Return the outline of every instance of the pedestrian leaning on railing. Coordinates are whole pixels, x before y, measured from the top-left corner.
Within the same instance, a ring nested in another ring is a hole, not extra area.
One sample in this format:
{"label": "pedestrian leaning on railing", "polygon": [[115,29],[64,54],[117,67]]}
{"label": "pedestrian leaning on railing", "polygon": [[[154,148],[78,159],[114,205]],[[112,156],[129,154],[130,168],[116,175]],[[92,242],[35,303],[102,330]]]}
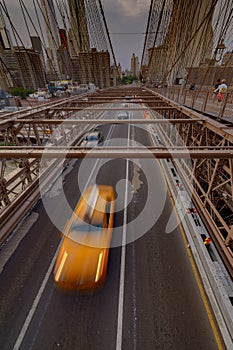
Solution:
{"label": "pedestrian leaning on railing", "polygon": [[221,82],[221,83],[214,91],[214,92],[219,94],[217,94],[217,98],[218,102],[220,102],[224,100],[224,97],[227,90],[227,87],[225,79],[224,78]]}

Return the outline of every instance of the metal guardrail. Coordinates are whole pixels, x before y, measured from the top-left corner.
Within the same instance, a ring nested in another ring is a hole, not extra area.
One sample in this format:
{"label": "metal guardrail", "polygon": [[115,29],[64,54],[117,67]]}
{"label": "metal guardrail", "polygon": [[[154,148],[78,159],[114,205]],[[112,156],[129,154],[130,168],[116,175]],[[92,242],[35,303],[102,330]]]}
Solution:
{"label": "metal guardrail", "polygon": [[[163,97],[159,96],[161,102],[173,107],[160,115],[156,110],[149,113],[159,119],[156,128],[160,128],[164,134],[162,147],[151,149],[113,148],[95,149],[73,148],[65,147],[61,148],[57,147],[55,149],[48,147],[45,149],[38,146],[30,148],[25,147],[17,150],[9,148],[2,149],[2,156],[7,157],[10,153],[12,157],[21,158],[39,158],[43,155],[47,158],[59,157],[63,158],[67,157],[82,158],[85,156],[95,158],[131,158],[149,157],[176,158],[187,158],[198,157],[192,162],[195,172],[199,164],[204,165],[211,175],[211,179],[206,177],[209,187],[209,191],[217,188],[218,193],[227,191],[226,195],[230,194],[228,187],[232,185],[232,178],[231,165],[233,152],[231,147],[233,140],[233,136],[231,129],[227,130],[226,126],[223,127],[221,123],[212,120],[186,107],[180,105]],[[195,174],[185,167],[185,159],[181,160],[184,172],[189,179],[193,179],[197,191],[201,192],[202,204],[205,209],[212,208],[209,214],[213,214],[211,218],[214,224],[214,215],[219,219],[218,226],[214,227],[216,236],[222,239],[220,247],[220,251],[224,249],[231,253],[231,241],[233,238],[230,228],[231,224],[227,216],[221,216],[216,206],[214,200],[212,202],[201,182],[202,178],[198,173],[195,179]],[[159,121],[164,118],[178,119],[181,118],[194,118],[200,120],[200,122],[188,123],[180,123],[175,127]],[[227,180],[227,184],[223,185],[221,180],[216,187],[214,180],[216,171],[222,172],[220,173],[227,175],[224,184]],[[179,148],[180,144],[184,145],[184,142],[178,143],[175,134],[175,130],[179,131],[181,137],[188,142],[184,148]],[[145,109],[145,119],[139,121],[141,124],[150,117]],[[159,98],[155,92],[151,96],[150,100],[156,100]],[[200,148],[199,136],[202,136],[204,142]],[[8,190],[4,184],[2,193]],[[56,115],[49,115],[49,117],[59,118]],[[130,123],[131,119],[120,122]],[[91,122],[98,124],[97,119]],[[37,118],[41,117],[38,110]],[[66,116],[62,113],[61,120]],[[148,106],[154,103],[149,101]],[[189,148],[189,146],[194,145],[194,148]],[[209,164],[214,161],[214,166]],[[89,121],[90,117],[83,122]],[[224,235],[221,234],[224,228]],[[208,159],[212,159],[210,163]],[[140,100],[140,95],[137,99]],[[20,126],[19,120],[17,121]],[[219,148],[220,145],[224,146]],[[198,158],[202,159],[198,161]]]}
{"label": "metal guardrail", "polygon": [[[199,223],[200,229],[198,230],[192,217],[188,217],[186,212],[187,205],[195,207],[187,193],[182,194],[175,185],[172,179],[172,174],[169,174],[169,187],[176,204],[176,208],[186,235],[192,255],[196,264],[202,281],[218,325],[223,337],[227,349],[230,350],[233,340],[233,306],[230,299],[233,297],[233,284],[231,278],[224,265],[216,249],[212,242],[210,247],[212,254],[210,255],[204,244],[200,233],[208,235],[200,216],[197,212],[195,216]],[[167,167],[164,159],[162,167],[167,175],[169,171],[169,167]],[[213,255],[214,260],[210,259]]]}
{"label": "metal guardrail", "polygon": [[44,182],[44,186],[48,185],[51,181],[54,175],[54,171],[56,171],[56,166],[59,161],[55,161],[52,165],[41,174],[41,178],[37,177],[32,183],[32,184],[25,189],[7,208],[7,209],[2,212],[0,216],[0,244],[2,244],[16,227],[32,208],[35,203],[37,202],[40,197],[41,193],[40,191],[39,184]]}
{"label": "metal guardrail", "polygon": [[232,121],[233,117],[233,92],[227,92],[223,101],[219,103],[217,100],[217,94],[213,90],[211,91],[199,89],[191,90],[188,88],[180,86],[172,86],[172,87],[153,89],[153,90],[162,95],[178,103],[186,106],[196,110],[200,112],[215,116],[218,119],[223,119],[228,121]]}
{"label": "metal guardrail", "polygon": [[[182,181],[172,161],[167,159],[167,160],[160,160],[161,167],[166,175],[166,181],[176,206],[176,211],[179,217],[187,239],[189,247],[197,267],[207,295],[209,300],[218,325],[222,335],[226,348],[230,350],[233,339],[233,306],[230,299],[233,297],[233,283],[230,276],[225,267],[213,243],[211,243],[211,250],[207,250],[201,236],[203,234],[208,237],[208,233],[197,211],[192,216],[191,214],[187,215],[187,208],[193,210],[195,207],[186,189],[187,183]],[[156,145],[160,140],[158,135],[153,133],[153,141]]]}
{"label": "metal guardrail", "polygon": [[42,158],[46,159],[59,158],[95,158],[110,158],[114,159],[119,158],[152,158],[154,157],[158,158],[189,159],[203,159],[222,158],[233,159],[233,148],[223,147],[210,149],[209,147],[194,148],[190,147],[160,147],[156,148],[130,147],[111,147],[107,146],[95,148],[72,147],[66,146],[62,147],[56,146],[58,147],[20,147],[16,148],[12,147],[1,147],[0,152],[0,157],[3,158]]}
{"label": "metal guardrail", "polygon": [[[35,177],[29,185],[15,197],[13,201],[3,209],[0,214],[0,246],[6,240],[11,233],[17,226],[23,218],[27,215],[38,200],[42,194],[41,192],[51,185],[60,174],[61,170],[60,163],[60,159],[53,159],[44,169],[44,170],[40,172],[39,176]],[[89,126],[87,125],[77,134],[75,138],[67,144],[71,147],[78,143],[82,140],[83,136],[88,130]],[[10,184],[15,181],[22,181],[22,175],[24,172],[24,168],[16,173],[13,177],[6,181],[6,187],[9,187]],[[35,162],[35,158],[31,163],[33,164]],[[99,112],[99,117],[101,114]],[[0,146],[0,151],[2,148]]]}

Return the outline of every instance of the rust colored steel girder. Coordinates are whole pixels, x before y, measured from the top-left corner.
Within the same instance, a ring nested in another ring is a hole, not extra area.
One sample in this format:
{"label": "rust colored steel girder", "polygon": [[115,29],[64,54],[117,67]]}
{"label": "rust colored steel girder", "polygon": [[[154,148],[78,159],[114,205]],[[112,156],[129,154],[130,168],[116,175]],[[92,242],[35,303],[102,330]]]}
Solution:
{"label": "rust colored steel girder", "polygon": [[157,147],[143,148],[131,147],[127,148],[119,147],[102,147],[94,148],[68,147],[24,147],[17,146],[19,147],[1,147],[0,152],[0,158],[43,158],[41,157],[49,158],[86,158],[84,157],[93,158],[112,158],[119,159],[117,158],[134,159],[145,158],[174,159],[211,159],[216,158],[226,159],[233,158],[233,147],[214,148],[211,150],[207,147],[202,147],[201,149],[190,147],[192,148],[186,148],[182,147],[178,148],[169,148]]}
{"label": "rust colored steel girder", "polygon": [[[175,107],[167,106],[163,106],[149,107],[151,108],[145,107],[125,107],[121,106],[123,107],[87,107],[86,106],[85,111],[118,111],[122,110],[133,111],[155,110],[158,111],[175,110]],[[59,108],[55,107],[53,108],[51,108],[51,110],[66,111],[77,111],[84,110],[83,107],[63,107]]]}
{"label": "rust colored steel girder", "polygon": [[[7,125],[11,126],[12,119],[13,120],[15,120],[20,121],[21,119],[30,118],[36,118],[39,116],[44,115],[42,114],[48,115],[49,111],[53,111],[56,107],[58,111],[62,111],[62,107],[74,101],[74,98],[67,98],[65,99],[52,104],[48,104],[40,106],[35,107],[32,109],[24,110],[20,111],[16,111],[0,117],[0,127],[2,130],[1,126],[6,124],[7,122]],[[80,107],[80,111],[84,109],[86,107]],[[79,100],[75,101],[75,102],[79,103]]]}
{"label": "rust colored steel girder", "polygon": [[126,100],[123,98],[116,98],[112,97],[112,98],[91,99],[80,101],[78,103],[79,105],[86,104],[94,104],[107,103],[119,101],[122,101],[122,103],[131,103],[129,104],[138,103],[146,103],[144,104],[151,103],[163,103],[165,106],[165,102],[161,99],[149,98],[151,99],[144,99],[143,97],[133,98],[130,100]]}
{"label": "rust colored steel girder", "polygon": [[[212,236],[214,242],[219,242],[219,251],[224,253],[228,261],[228,265],[233,267],[232,258],[228,257],[226,253],[233,254],[232,216],[233,200],[233,133],[232,129],[199,113],[165,98],[153,93],[147,100],[142,93],[136,97],[132,96],[131,100],[125,99],[122,91],[122,96],[115,92],[117,96],[107,96],[110,90],[101,96],[94,96],[80,100],[79,96],[51,105],[47,108],[41,107],[35,110],[26,111],[11,115],[10,120],[3,120],[0,124],[3,139],[6,145],[12,141],[17,145],[19,133],[24,135],[28,132],[27,138],[29,142],[31,135],[34,139],[38,130],[40,140],[44,131],[51,130],[50,138],[51,142],[55,141],[55,135],[54,128],[58,129],[64,139],[64,143],[59,143],[60,146],[69,143],[69,139],[66,135],[66,129],[70,129],[70,137],[75,132],[76,137],[80,133],[80,141],[83,136],[83,128],[89,124],[89,129],[97,124],[104,124],[112,122],[116,124],[133,124],[135,119],[121,120],[113,120],[97,119],[97,111],[106,110],[111,102],[122,100],[130,105],[140,98],[145,102],[145,107],[141,106],[134,110],[145,110],[150,116],[158,119],[137,119],[135,123],[150,126],[151,139],[160,141],[151,148],[113,148],[99,147],[92,149],[85,148],[54,147],[50,148],[36,147],[22,147],[0,148],[4,154],[0,154],[3,165],[8,157],[16,163],[20,163],[28,158],[38,164],[43,155],[46,164],[50,164],[49,159],[70,157],[77,158],[91,157],[96,158],[165,158],[173,158],[173,163],[184,185],[189,183],[195,196],[195,204],[203,214],[204,218],[209,217],[208,229]],[[11,190],[10,179],[5,183],[3,170],[2,196],[5,188],[7,195]],[[26,176],[22,183],[20,175],[18,181],[21,185],[20,190],[31,179]],[[93,111],[98,108],[95,113],[90,113],[89,119],[81,119],[83,114],[84,118],[89,111]],[[150,103],[158,108],[150,108],[151,112],[147,110]],[[34,179],[34,168],[31,167],[30,171]],[[132,109],[123,107],[118,110],[132,110]],[[8,210],[8,203],[3,205]],[[25,176],[28,170],[25,166]],[[132,94],[128,90],[125,94]],[[96,102],[99,106],[93,106]],[[103,106],[104,101],[108,103]],[[8,201],[4,196],[3,200]],[[78,115],[79,119],[75,119]]]}
{"label": "rust colored steel girder", "polygon": [[[92,125],[99,124],[171,124],[194,123],[200,123],[204,122],[202,120],[198,118],[191,119],[186,118],[188,119],[126,119],[122,120],[118,119],[63,119],[22,119],[21,118],[20,123],[29,124],[51,124],[58,125],[62,124],[67,125],[71,125],[88,124]],[[12,122],[19,122],[16,120]]]}
{"label": "rust colored steel girder", "polygon": [[140,94],[139,95],[130,97],[131,98],[125,98],[125,96],[117,96],[113,95],[98,97],[100,96],[93,96],[88,98],[88,100],[100,100],[104,99],[109,100],[121,100],[124,102],[128,102],[130,103],[134,100],[138,100],[143,99],[147,101],[148,100],[154,100],[158,102],[164,101],[162,99],[162,98],[152,95],[149,96]]}

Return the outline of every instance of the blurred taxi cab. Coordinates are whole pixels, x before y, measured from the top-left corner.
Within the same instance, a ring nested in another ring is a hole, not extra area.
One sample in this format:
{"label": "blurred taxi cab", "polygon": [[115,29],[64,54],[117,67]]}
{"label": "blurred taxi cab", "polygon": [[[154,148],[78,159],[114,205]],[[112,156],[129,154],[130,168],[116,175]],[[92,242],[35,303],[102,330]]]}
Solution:
{"label": "blurred taxi cab", "polygon": [[63,289],[72,290],[88,290],[97,288],[104,283],[106,276],[108,263],[109,249],[111,240],[114,221],[114,201],[115,199],[113,186],[95,185],[87,188],[81,198],[75,209],[73,214],[64,231],[64,238],[55,263],[54,274],[55,283]]}

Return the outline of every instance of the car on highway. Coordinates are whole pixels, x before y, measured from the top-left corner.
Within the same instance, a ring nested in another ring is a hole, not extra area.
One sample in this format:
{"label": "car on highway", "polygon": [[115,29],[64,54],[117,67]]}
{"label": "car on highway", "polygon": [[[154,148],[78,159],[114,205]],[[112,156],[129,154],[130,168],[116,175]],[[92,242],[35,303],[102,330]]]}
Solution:
{"label": "car on highway", "polygon": [[122,120],[125,119],[129,119],[128,112],[126,111],[119,111],[117,117],[117,118]]}
{"label": "car on highway", "polygon": [[64,290],[93,290],[103,285],[106,278],[108,262],[109,251],[114,221],[114,203],[115,197],[113,187],[104,185],[95,185],[87,188],[78,203],[71,218],[65,227],[63,241],[57,257],[54,269],[54,279],[57,286]]}
{"label": "car on highway", "polygon": [[126,95],[125,98],[126,100],[130,100],[132,96],[130,95]]}
{"label": "car on highway", "polygon": [[103,135],[101,131],[91,131],[93,132],[88,132],[85,136],[82,142],[81,141],[81,146],[92,147],[94,147],[98,145],[99,143],[103,141]]}

